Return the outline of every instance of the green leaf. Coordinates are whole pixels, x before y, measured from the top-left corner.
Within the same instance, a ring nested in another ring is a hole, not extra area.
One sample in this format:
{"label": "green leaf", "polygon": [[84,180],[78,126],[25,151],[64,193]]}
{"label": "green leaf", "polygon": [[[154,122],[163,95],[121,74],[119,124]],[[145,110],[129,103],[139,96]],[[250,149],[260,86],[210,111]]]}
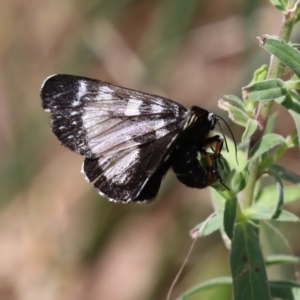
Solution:
{"label": "green leaf", "polygon": [[225,136],[227,143],[229,151],[228,153],[224,148],[226,147],[223,147],[222,153],[222,157],[224,157],[228,163],[230,167],[230,169],[237,168],[241,168],[245,166],[247,162],[248,159],[247,154],[244,150],[236,149],[238,150],[237,153],[238,165],[237,163],[235,149],[235,144],[231,138],[227,136]]}
{"label": "green leaf", "polygon": [[291,115],[294,120],[295,125],[297,130],[298,136],[298,143],[299,145],[300,137],[300,115],[294,112],[290,112]]}
{"label": "green leaf", "polygon": [[[274,185],[269,185],[271,186],[267,186],[260,190],[255,201],[255,205],[262,206],[272,206],[274,201],[278,196],[277,195],[278,191],[276,186]],[[284,191],[284,203],[286,204],[300,199],[299,187],[295,186],[285,186]]]}
{"label": "green leaf", "polygon": [[185,292],[178,297],[177,300],[186,300],[198,293],[205,290],[213,289],[218,287],[227,286],[232,286],[232,278],[230,277],[221,277],[217,278],[214,278],[214,279],[203,282],[197,285],[196,285]]}
{"label": "green leaf", "polygon": [[243,110],[237,107],[232,105],[228,102],[223,100],[224,99],[220,99],[218,102],[218,107],[228,112],[229,116],[230,119],[237,124],[242,125],[240,126],[246,127],[249,118],[248,116]]}
{"label": "green leaf", "polygon": [[[300,78],[295,74],[293,74],[291,78],[291,80],[298,81],[296,80],[300,80]],[[300,46],[300,44],[296,44],[294,43],[291,45],[295,48],[299,48]]]}
{"label": "green leaf", "polygon": [[232,240],[233,236],[233,231],[236,218],[237,208],[237,200],[238,199],[234,198],[230,200],[227,200],[225,204],[224,217],[224,228],[226,233],[228,237]]}
{"label": "green leaf", "polygon": [[281,213],[279,209],[283,205],[284,199],[284,186],[280,176],[270,168],[269,169],[269,173],[274,177],[276,181],[277,191],[277,197],[273,199],[277,201],[274,201],[273,209],[272,218],[277,219],[277,218]]}
{"label": "green leaf", "polygon": [[285,99],[277,99],[276,101],[288,110],[288,111],[291,115],[294,121],[296,128],[298,136],[298,141],[300,141],[300,98],[298,94],[296,92],[290,91],[289,96],[284,98]]}
{"label": "green leaf", "polygon": [[247,218],[254,220],[269,220],[287,222],[298,222],[300,221],[299,217],[285,210],[279,210],[274,218],[274,208],[272,207],[267,207],[255,205],[250,207],[243,211],[243,212]]}
{"label": "green leaf", "polygon": [[231,242],[230,238],[227,235],[224,229],[224,228],[223,226],[220,230],[221,236],[225,246],[230,252],[231,250]]}
{"label": "green leaf", "polygon": [[258,126],[258,124],[257,120],[253,119],[248,119],[248,120],[245,131],[244,132],[242,138],[242,142],[244,142],[249,139],[250,139],[250,138],[256,130]]}
{"label": "green leaf", "polygon": [[[242,108],[244,111],[246,108],[246,106],[243,100],[238,97],[234,95],[224,95],[223,98],[230,101],[235,104],[236,104]],[[221,98],[220,100],[222,100]]]}
{"label": "green leaf", "polygon": [[[229,185],[230,185],[231,179],[235,172],[230,170],[230,166],[226,159],[225,159],[223,155],[222,154],[219,158],[219,162],[217,165],[218,172],[223,182],[226,186]],[[221,180],[216,179],[210,186],[220,191],[227,191],[227,188],[219,181]],[[207,163],[205,158],[204,156],[201,160],[202,165],[204,165]],[[215,160],[215,155],[209,153],[210,157],[211,155],[212,160]]]}
{"label": "green leaf", "polygon": [[266,265],[270,265],[285,264],[299,264],[300,262],[300,257],[289,255],[270,255],[266,257],[265,260]]}
{"label": "green leaf", "polygon": [[248,177],[248,171],[246,167],[244,170],[236,172],[233,177],[231,181],[231,184],[232,192],[237,194],[239,192],[242,190],[243,190],[246,185],[247,175]]}
{"label": "green leaf", "polygon": [[299,187],[295,186],[285,186],[284,193],[284,202],[285,204],[293,202],[297,200],[300,200]]}
{"label": "green leaf", "polygon": [[282,11],[286,11],[285,10],[287,6],[287,0],[270,0],[271,3],[278,9]]}
{"label": "green leaf", "polygon": [[299,222],[300,220],[298,216],[288,211],[284,210],[280,210],[278,214],[277,214],[275,219],[273,216],[273,220],[277,221],[288,222]]}
{"label": "green leaf", "polygon": [[248,164],[254,160],[262,156],[262,154],[266,153],[267,152],[274,147],[278,145],[285,144],[285,140],[282,136],[278,134],[271,133],[263,136],[262,137],[255,145],[250,152],[251,156],[251,158],[248,162]]}
{"label": "green leaf", "polygon": [[298,78],[297,80],[293,80],[285,81],[284,83],[285,87],[289,90],[293,90],[298,89],[300,88],[300,81]]}
{"label": "green leaf", "polygon": [[258,235],[258,228],[254,223],[248,220],[237,222],[234,228],[234,236],[232,242],[232,249],[230,257],[231,273],[232,273],[234,289],[234,299],[252,300],[263,299],[265,300],[270,299],[270,293],[268,285],[268,281],[263,257],[260,246]]}
{"label": "green leaf", "polygon": [[280,79],[271,79],[267,80],[254,83],[242,88],[243,98],[244,99],[250,101],[258,101],[273,100],[279,98],[285,97],[288,93],[288,91],[285,86],[283,81]]}
{"label": "green leaf", "polygon": [[224,193],[217,190],[213,188],[210,188],[211,197],[213,201],[213,204],[215,211],[222,212],[224,211],[226,200],[227,202],[227,194]]}
{"label": "green leaf", "polygon": [[[300,17],[300,11],[299,6],[296,12],[296,17],[294,23],[295,21],[295,25],[298,21],[299,23]],[[297,47],[299,47],[298,45]]]}
{"label": "green leaf", "polygon": [[299,141],[298,134],[296,130],[294,130],[291,134],[286,137],[286,144],[287,148],[291,148],[294,147],[299,146]]}
{"label": "green leaf", "polygon": [[288,170],[282,166],[277,164],[273,164],[268,168],[273,171],[271,172],[277,173],[280,177],[282,179],[291,183],[299,185],[300,183],[300,175],[297,174],[292,171]]}
{"label": "green leaf", "polygon": [[264,133],[264,134],[268,134],[273,132],[273,131],[275,124],[278,114],[276,111],[275,113],[274,113],[268,118]]}
{"label": "green leaf", "polygon": [[254,72],[253,78],[251,82],[252,83],[263,81],[266,79],[268,71],[268,66],[269,65],[265,64],[263,65]]}
{"label": "green leaf", "polygon": [[294,282],[284,281],[270,281],[269,286],[270,284],[270,290],[272,297],[277,299],[292,300],[299,300],[300,298],[300,284]]}
{"label": "green leaf", "polygon": [[224,214],[215,212],[211,214],[207,219],[196,226],[190,231],[190,235],[191,235],[193,239],[196,238],[206,236],[220,229],[223,225],[223,215]]}
{"label": "green leaf", "polygon": [[271,37],[267,35],[258,38],[261,46],[266,50],[275,56],[284,64],[288,67],[299,77],[300,77],[300,54],[298,50],[297,50],[287,43],[277,38]]}

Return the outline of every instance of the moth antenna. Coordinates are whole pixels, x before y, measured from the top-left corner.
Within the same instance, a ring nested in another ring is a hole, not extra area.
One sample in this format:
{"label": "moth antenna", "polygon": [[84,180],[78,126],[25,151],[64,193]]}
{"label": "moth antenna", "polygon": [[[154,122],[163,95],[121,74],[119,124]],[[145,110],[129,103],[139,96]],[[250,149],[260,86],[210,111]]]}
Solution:
{"label": "moth antenna", "polygon": [[[217,117],[223,121],[228,129],[230,133],[234,143],[235,149],[235,156],[237,164],[238,164],[237,153],[237,144],[235,138],[231,129],[225,120],[221,117],[217,115]],[[218,121],[218,125],[223,136],[225,141],[225,145],[228,152],[228,147],[227,142],[222,129]]]}
{"label": "moth antenna", "polygon": [[222,134],[223,138],[225,142],[225,146],[228,153],[229,151],[229,150],[226,138],[223,131],[221,126],[220,125],[218,121],[218,126]]}

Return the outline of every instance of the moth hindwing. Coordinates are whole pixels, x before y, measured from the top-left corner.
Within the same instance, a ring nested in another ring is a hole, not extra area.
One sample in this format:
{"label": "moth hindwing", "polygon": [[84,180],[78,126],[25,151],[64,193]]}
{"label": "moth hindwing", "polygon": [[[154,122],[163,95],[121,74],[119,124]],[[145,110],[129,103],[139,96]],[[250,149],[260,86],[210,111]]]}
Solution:
{"label": "moth hindwing", "polygon": [[51,113],[51,126],[54,133],[63,145],[85,157],[82,170],[88,181],[93,183],[98,192],[109,199],[116,202],[149,201],[157,195],[162,178],[170,168],[174,170],[179,180],[189,186],[201,188],[211,184],[213,180],[217,178],[214,166],[210,163],[203,165],[197,157],[200,153],[205,156],[207,146],[211,144],[208,135],[218,120],[216,115],[196,106],[188,110],[181,105],[169,99],[121,87],[97,80],[88,78],[70,75],[53,75],[45,80],[41,89],[41,97],[44,110]]}

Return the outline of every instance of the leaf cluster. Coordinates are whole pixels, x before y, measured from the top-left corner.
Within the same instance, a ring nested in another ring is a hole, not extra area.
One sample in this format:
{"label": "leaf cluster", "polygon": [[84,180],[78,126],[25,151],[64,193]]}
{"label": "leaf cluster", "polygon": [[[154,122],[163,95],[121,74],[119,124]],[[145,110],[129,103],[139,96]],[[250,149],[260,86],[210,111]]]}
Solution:
{"label": "leaf cluster", "polygon": [[[300,284],[289,281],[272,281],[267,278],[267,266],[277,264],[295,264],[300,262],[300,258],[296,256],[281,254],[269,256],[264,256],[260,245],[259,236],[261,222],[300,222],[299,217],[281,206],[300,199],[300,176],[278,163],[278,159],[290,148],[299,147],[300,135],[300,97],[298,93],[300,86],[300,57],[299,46],[287,42],[292,28],[299,19],[299,1],[271,0],[272,4],[283,12],[284,19],[282,32],[290,32],[277,37],[265,35],[258,38],[261,47],[271,54],[270,66],[264,65],[254,72],[253,80],[246,86],[242,88],[242,97],[231,95],[225,95],[219,102],[219,107],[227,111],[232,121],[244,128],[241,142],[238,146],[238,155],[239,165],[236,167],[234,154],[224,154],[229,166],[235,166],[227,172],[225,184],[230,187],[230,191],[221,188],[218,183],[213,184],[212,195],[215,211],[204,221],[192,230],[191,234],[193,238],[206,236],[216,231],[220,231],[224,242],[230,253],[230,265],[232,277],[217,278],[201,283],[182,294],[178,299],[188,299],[200,291],[221,286],[232,286],[235,300],[260,299],[300,299]],[[271,106],[275,102],[282,106],[291,115],[296,128],[285,137],[274,132],[275,120],[285,121],[275,113],[271,114]],[[233,142],[228,138],[229,148],[233,149]],[[267,186],[265,178],[269,178]]]}

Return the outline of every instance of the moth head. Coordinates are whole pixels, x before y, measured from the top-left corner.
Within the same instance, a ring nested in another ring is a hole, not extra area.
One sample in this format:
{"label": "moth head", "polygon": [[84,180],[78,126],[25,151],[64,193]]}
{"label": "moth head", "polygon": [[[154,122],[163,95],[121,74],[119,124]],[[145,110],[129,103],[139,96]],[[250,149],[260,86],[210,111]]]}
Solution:
{"label": "moth head", "polygon": [[210,130],[213,130],[214,129],[216,124],[218,123],[219,125],[218,121],[219,121],[218,117],[215,113],[211,112],[210,113],[209,111],[208,116],[207,118],[210,124]]}
{"label": "moth head", "polygon": [[209,131],[213,130],[218,122],[218,116],[214,113],[206,110],[197,106],[193,106],[191,109],[191,113],[185,125],[186,128],[192,124],[196,124],[197,123],[201,125],[205,130]]}

